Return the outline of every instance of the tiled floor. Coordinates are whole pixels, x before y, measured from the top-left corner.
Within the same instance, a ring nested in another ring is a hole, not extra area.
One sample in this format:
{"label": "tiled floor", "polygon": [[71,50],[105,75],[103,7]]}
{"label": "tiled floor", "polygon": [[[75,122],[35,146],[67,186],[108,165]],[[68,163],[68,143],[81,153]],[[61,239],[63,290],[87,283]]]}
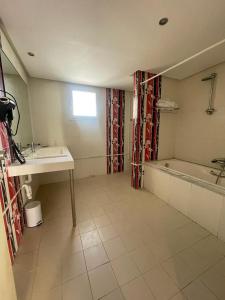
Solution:
{"label": "tiled floor", "polygon": [[26,229],[20,249],[14,265],[14,273],[19,300],[130,300],[166,300],[170,299],[177,300],[187,299],[198,300],[225,299],[225,244],[218,240],[201,227],[153,195],[145,191],[136,191],[130,187],[130,176],[122,174],[108,176],[99,176],[81,180],[76,182],[76,197],[77,223],[76,229],[72,229],[68,183],[60,183],[42,186],[39,191],[38,197],[42,202],[45,223],[38,228]]}

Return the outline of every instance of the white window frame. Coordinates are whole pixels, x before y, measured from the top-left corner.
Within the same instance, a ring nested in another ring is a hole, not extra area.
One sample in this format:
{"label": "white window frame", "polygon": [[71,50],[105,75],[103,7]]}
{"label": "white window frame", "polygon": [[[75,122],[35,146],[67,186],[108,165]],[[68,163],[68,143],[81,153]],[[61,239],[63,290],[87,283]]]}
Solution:
{"label": "white window frame", "polygon": [[[91,91],[77,90],[73,90],[72,93],[72,117],[75,118],[96,118],[97,116],[97,108],[96,97],[96,93]],[[83,101],[84,106],[76,107],[76,105],[80,105],[80,101]],[[86,96],[87,98],[89,94],[90,98],[89,99],[85,99]],[[75,102],[78,101],[77,103]],[[80,100],[79,98],[80,96]],[[91,111],[90,109],[91,107]]]}

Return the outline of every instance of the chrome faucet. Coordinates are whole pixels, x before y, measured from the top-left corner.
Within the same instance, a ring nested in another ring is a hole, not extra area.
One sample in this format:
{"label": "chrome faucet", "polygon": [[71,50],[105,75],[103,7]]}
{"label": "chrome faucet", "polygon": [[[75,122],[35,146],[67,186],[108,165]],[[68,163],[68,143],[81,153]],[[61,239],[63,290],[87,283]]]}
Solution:
{"label": "chrome faucet", "polygon": [[35,144],[32,140],[32,143],[27,145],[28,146],[29,146],[33,154],[35,151],[37,146],[40,146],[40,143]]}
{"label": "chrome faucet", "polygon": [[32,141],[31,146],[31,150],[33,154],[35,151],[35,143]]}
{"label": "chrome faucet", "polygon": [[220,178],[225,178],[225,174],[223,174],[225,171],[225,158],[217,158],[215,159],[214,159],[210,162],[218,164],[221,168],[221,169],[219,173],[217,173],[212,170],[211,169],[210,174],[215,175],[213,176],[217,176],[216,182],[215,182],[217,185]]}

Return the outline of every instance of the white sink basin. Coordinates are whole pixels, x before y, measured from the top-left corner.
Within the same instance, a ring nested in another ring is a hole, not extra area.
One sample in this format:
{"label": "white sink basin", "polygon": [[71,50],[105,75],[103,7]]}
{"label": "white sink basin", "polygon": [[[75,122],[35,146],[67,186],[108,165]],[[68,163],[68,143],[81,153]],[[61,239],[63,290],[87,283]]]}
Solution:
{"label": "white sink basin", "polygon": [[29,148],[29,150],[28,154],[25,150],[25,154],[26,160],[37,159],[47,158],[58,157],[66,157],[68,154],[68,149],[65,147],[44,147],[42,148],[36,148],[38,149],[34,151],[36,152],[32,152]]}
{"label": "white sink basin", "polygon": [[8,167],[8,172],[10,177],[16,176],[20,176],[32,174],[51,172],[59,171],[70,170],[74,169],[74,161],[67,147],[62,146],[60,147],[48,147],[38,148],[34,153],[29,149],[23,152],[26,159],[26,163],[21,165],[20,163],[14,163]]}

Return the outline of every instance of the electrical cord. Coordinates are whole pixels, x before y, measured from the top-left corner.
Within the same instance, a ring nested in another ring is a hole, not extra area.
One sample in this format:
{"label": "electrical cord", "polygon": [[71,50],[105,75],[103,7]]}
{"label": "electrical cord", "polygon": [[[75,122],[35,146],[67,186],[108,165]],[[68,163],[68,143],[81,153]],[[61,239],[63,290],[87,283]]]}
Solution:
{"label": "electrical cord", "polygon": [[[25,158],[17,146],[15,142],[12,137],[17,135],[20,121],[20,113],[18,105],[16,100],[14,96],[10,93],[6,91],[0,89],[0,92],[2,92],[7,95],[8,95],[13,98],[12,99],[6,96],[0,98],[1,101],[4,105],[11,104],[8,111],[6,109],[5,116],[3,123],[7,131],[8,136],[9,140],[9,144],[13,154],[16,159],[22,164],[24,164],[26,162]],[[12,129],[11,129],[13,117],[13,115],[12,111],[16,106],[18,114],[18,119],[15,132],[13,133]]]}
{"label": "electrical cord", "polygon": [[16,127],[15,133],[12,132],[11,127],[11,122],[13,121],[10,121],[10,128],[11,134],[12,136],[16,136],[17,135],[20,121],[20,113],[18,105],[16,100],[14,96],[10,93],[6,91],[0,89],[0,92],[4,92],[3,93],[12,97],[12,99],[8,98],[10,97],[4,97],[4,98],[9,100],[9,102],[5,104],[7,104],[11,101],[14,102],[17,109],[18,115],[18,119]]}

